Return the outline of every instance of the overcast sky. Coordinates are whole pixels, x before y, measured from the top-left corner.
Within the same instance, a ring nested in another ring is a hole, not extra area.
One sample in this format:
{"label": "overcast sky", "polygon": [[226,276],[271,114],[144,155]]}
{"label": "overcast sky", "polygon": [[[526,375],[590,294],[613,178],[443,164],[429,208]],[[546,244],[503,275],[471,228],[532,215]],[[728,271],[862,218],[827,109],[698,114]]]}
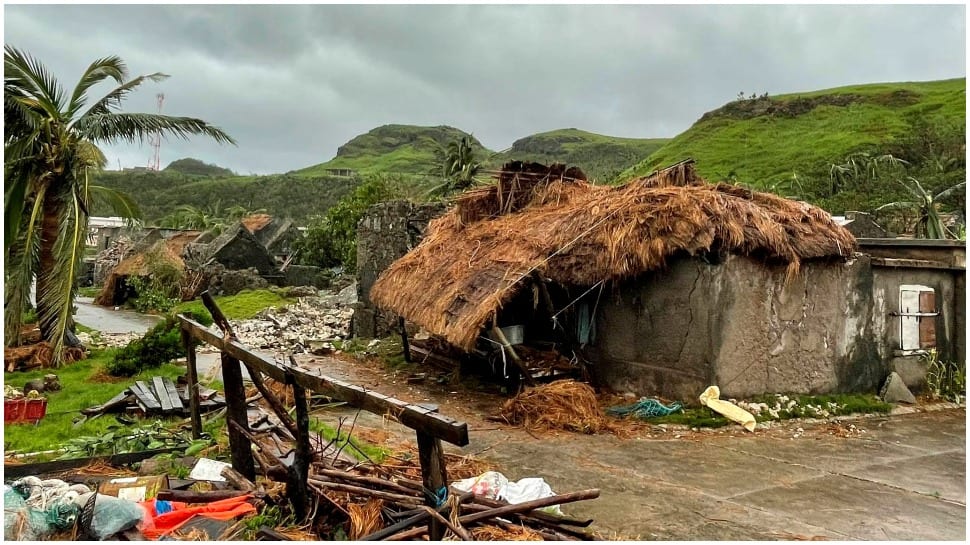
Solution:
{"label": "overcast sky", "polygon": [[[163,142],[161,165],[188,155],[244,173],[284,172],[331,159],[341,143],[382,124],[451,125],[472,133],[493,150],[508,148],[518,137],[568,126],[619,137],[671,137],[688,128],[700,115],[733,99],[739,91],[778,94],[868,82],[913,81],[966,77],[965,6],[953,6],[390,6],[61,6],[5,5],[4,41],[36,56],[70,87],[93,59],[115,53],[126,60],[133,75],[159,71],[173,76],[162,83],[146,85],[125,104],[128,111],[154,111],[157,92],[165,93],[164,113],[200,117],[227,131],[238,141],[238,147],[216,145],[203,139]],[[146,166],[151,153],[147,145],[107,147],[112,167]]]}

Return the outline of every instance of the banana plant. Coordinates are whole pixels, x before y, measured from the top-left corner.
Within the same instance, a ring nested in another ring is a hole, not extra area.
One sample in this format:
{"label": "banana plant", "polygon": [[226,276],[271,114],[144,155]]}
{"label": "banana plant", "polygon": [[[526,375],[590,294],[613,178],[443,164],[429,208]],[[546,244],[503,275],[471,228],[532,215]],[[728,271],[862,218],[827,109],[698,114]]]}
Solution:
{"label": "banana plant", "polygon": [[933,239],[956,238],[956,235],[946,228],[939,213],[939,202],[965,188],[966,182],[961,182],[934,194],[924,188],[916,178],[908,177],[906,181],[898,182],[912,196],[912,200],[891,202],[876,208],[877,212],[883,211],[900,210],[915,212],[917,217],[914,228],[915,238]]}

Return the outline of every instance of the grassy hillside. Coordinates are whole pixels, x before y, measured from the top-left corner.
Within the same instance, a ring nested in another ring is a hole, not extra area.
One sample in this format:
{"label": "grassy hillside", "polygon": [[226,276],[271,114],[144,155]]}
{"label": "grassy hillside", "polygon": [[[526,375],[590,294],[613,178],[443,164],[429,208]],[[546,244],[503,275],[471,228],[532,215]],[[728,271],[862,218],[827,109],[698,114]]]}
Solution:
{"label": "grassy hillside", "polygon": [[534,161],[542,163],[552,163],[557,162],[578,166],[592,179],[605,182],[611,180],[619,173],[643,160],[670,139],[642,139],[613,137],[596,134],[573,128],[568,128],[532,135],[515,141],[509,150],[494,157],[489,164],[497,167],[507,161],[514,160]]}
{"label": "grassy hillside", "polygon": [[[965,172],[964,152],[957,147],[965,138],[965,78],[928,82],[872,84],[752,99],[737,100],[704,115],[692,126],[635,166],[617,176],[617,181],[648,174],[655,169],[691,157],[696,158],[698,171],[707,179],[736,181],[755,187],[768,188],[791,183],[794,174],[802,185],[806,180],[820,188],[823,184],[817,181],[827,178],[830,166],[854,152],[891,153],[916,163],[917,170],[945,147],[951,155],[960,157],[958,168]],[[834,197],[816,191],[808,197],[821,201]]]}
{"label": "grassy hillside", "polygon": [[[237,205],[253,210],[264,209],[270,214],[288,217],[301,222],[313,215],[320,215],[361,182],[356,178],[325,176],[296,176],[289,174],[261,176],[239,176],[207,177],[189,176],[169,171],[155,172],[104,172],[97,177],[97,183],[120,190],[132,196],[141,208],[146,221],[150,224],[171,213],[180,205],[190,205],[199,208],[213,207],[217,203],[224,209]],[[95,206],[95,215],[106,215],[111,212],[102,206]]]}
{"label": "grassy hillside", "polygon": [[231,176],[235,174],[229,169],[206,163],[197,159],[191,158],[183,158],[170,163],[163,171],[198,176]]}
{"label": "grassy hillside", "polygon": [[439,145],[445,145],[462,137],[470,138],[474,146],[486,153],[490,153],[473,136],[458,129],[446,126],[426,127],[407,125],[384,125],[354,138],[339,148],[336,157],[327,162],[305,168],[294,172],[296,176],[316,176],[328,174],[328,169],[350,169],[363,176],[381,173],[399,173],[419,175],[426,175],[435,166],[435,153]]}

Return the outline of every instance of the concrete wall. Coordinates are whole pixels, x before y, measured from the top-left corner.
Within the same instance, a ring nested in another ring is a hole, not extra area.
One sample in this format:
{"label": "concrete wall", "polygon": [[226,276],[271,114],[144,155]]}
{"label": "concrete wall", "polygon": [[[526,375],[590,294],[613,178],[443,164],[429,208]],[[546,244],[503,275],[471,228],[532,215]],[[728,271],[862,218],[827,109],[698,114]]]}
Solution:
{"label": "concrete wall", "polygon": [[416,204],[406,201],[393,201],[377,204],[368,209],[357,225],[357,271],[358,303],[355,309],[352,325],[353,336],[362,337],[384,337],[397,328],[397,315],[376,309],[369,299],[369,291],[381,273],[394,262],[416,246],[422,238],[430,220],[446,211],[446,206],[440,203]]}
{"label": "concrete wall", "polygon": [[587,351],[599,380],[616,390],[674,398],[696,403],[697,396],[707,385],[718,384],[724,397],[740,397],[769,392],[825,393],[830,392],[876,391],[894,365],[900,368],[892,349],[898,347],[898,318],[888,314],[898,308],[898,285],[917,282],[937,289],[937,299],[949,309],[940,316],[937,331],[939,344],[956,357],[956,305],[962,303],[956,292],[954,271],[933,270],[889,271],[873,266],[868,256],[859,255],[846,264],[804,263],[799,276],[786,286],[784,267],[769,267],[750,259],[730,255],[722,264],[712,265],[695,258],[673,261],[668,269],[625,282],[615,288],[612,297],[599,303],[596,344]]}

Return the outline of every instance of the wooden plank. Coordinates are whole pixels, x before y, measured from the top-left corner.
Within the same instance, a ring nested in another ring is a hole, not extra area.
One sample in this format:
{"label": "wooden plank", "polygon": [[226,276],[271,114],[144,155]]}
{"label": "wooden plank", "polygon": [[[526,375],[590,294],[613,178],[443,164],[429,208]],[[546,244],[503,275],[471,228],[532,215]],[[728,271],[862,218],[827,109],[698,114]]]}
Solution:
{"label": "wooden plank", "polygon": [[162,454],[184,450],[184,447],[158,449],[139,452],[118,454],[110,456],[90,457],[25,464],[4,464],[4,479],[13,480],[32,475],[41,476],[83,467],[96,463],[100,463],[115,466],[121,466],[138,462]]}
{"label": "wooden plank", "polygon": [[[227,403],[227,420],[235,422],[245,431],[249,431],[245,389],[243,383],[240,361],[224,352],[221,355],[223,380]],[[243,433],[229,425],[228,433],[230,446],[231,464],[234,469],[249,480],[255,480],[255,466],[251,450],[252,446],[250,439]]]}
{"label": "wooden plank", "polygon": [[[422,482],[426,505],[433,509],[439,508],[446,498],[448,489],[445,459],[441,441],[437,438],[418,431],[417,436],[419,455],[419,460],[422,472]],[[428,526],[429,538],[434,541],[439,541],[443,538],[446,527],[437,517],[432,517],[429,521]]]}
{"label": "wooden plank", "polygon": [[213,331],[180,314],[180,321],[193,337],[209,344],[280,382],[285,382],[287,372],[292,373],[296,383],[317,394],[321,394],[375,414],[391,417],[406,426],[423,432],[459,446],[468,445],[467,424],[385,395],[323,375],[316,375],[297,368],[285,368],[249,350],[239,342],[225,339]]}
{"label": "wooden plank", "polygon": [[83,415],[89,415],[102,414],[118,406],[127,404],[128,398],[132,396],[131,392],[127,389],[100,405],[87,408],[80,411]]}
{"label": "wooden plank", "polygon": [[169,399],[173,406],[173,410],[180,413],[184,411],[184,406],[175,384],[170,378],[163,377],[163,384]]}
{"label": "wooden plank", "polygon": [[[166,389],[161,376],[156,376],[151,379],[152,390],[156,397],[159,401],[161,406],[161,410],[163,414],[171,414],[175,409]],[[178,407],[181,407],[180,402]]]}
{"label": "wooden plank", "polygon": [[137,380],[131,388],[132,392],[147,411],[161,411],[161,404],[157,398],[154,395],[145,382]]}

